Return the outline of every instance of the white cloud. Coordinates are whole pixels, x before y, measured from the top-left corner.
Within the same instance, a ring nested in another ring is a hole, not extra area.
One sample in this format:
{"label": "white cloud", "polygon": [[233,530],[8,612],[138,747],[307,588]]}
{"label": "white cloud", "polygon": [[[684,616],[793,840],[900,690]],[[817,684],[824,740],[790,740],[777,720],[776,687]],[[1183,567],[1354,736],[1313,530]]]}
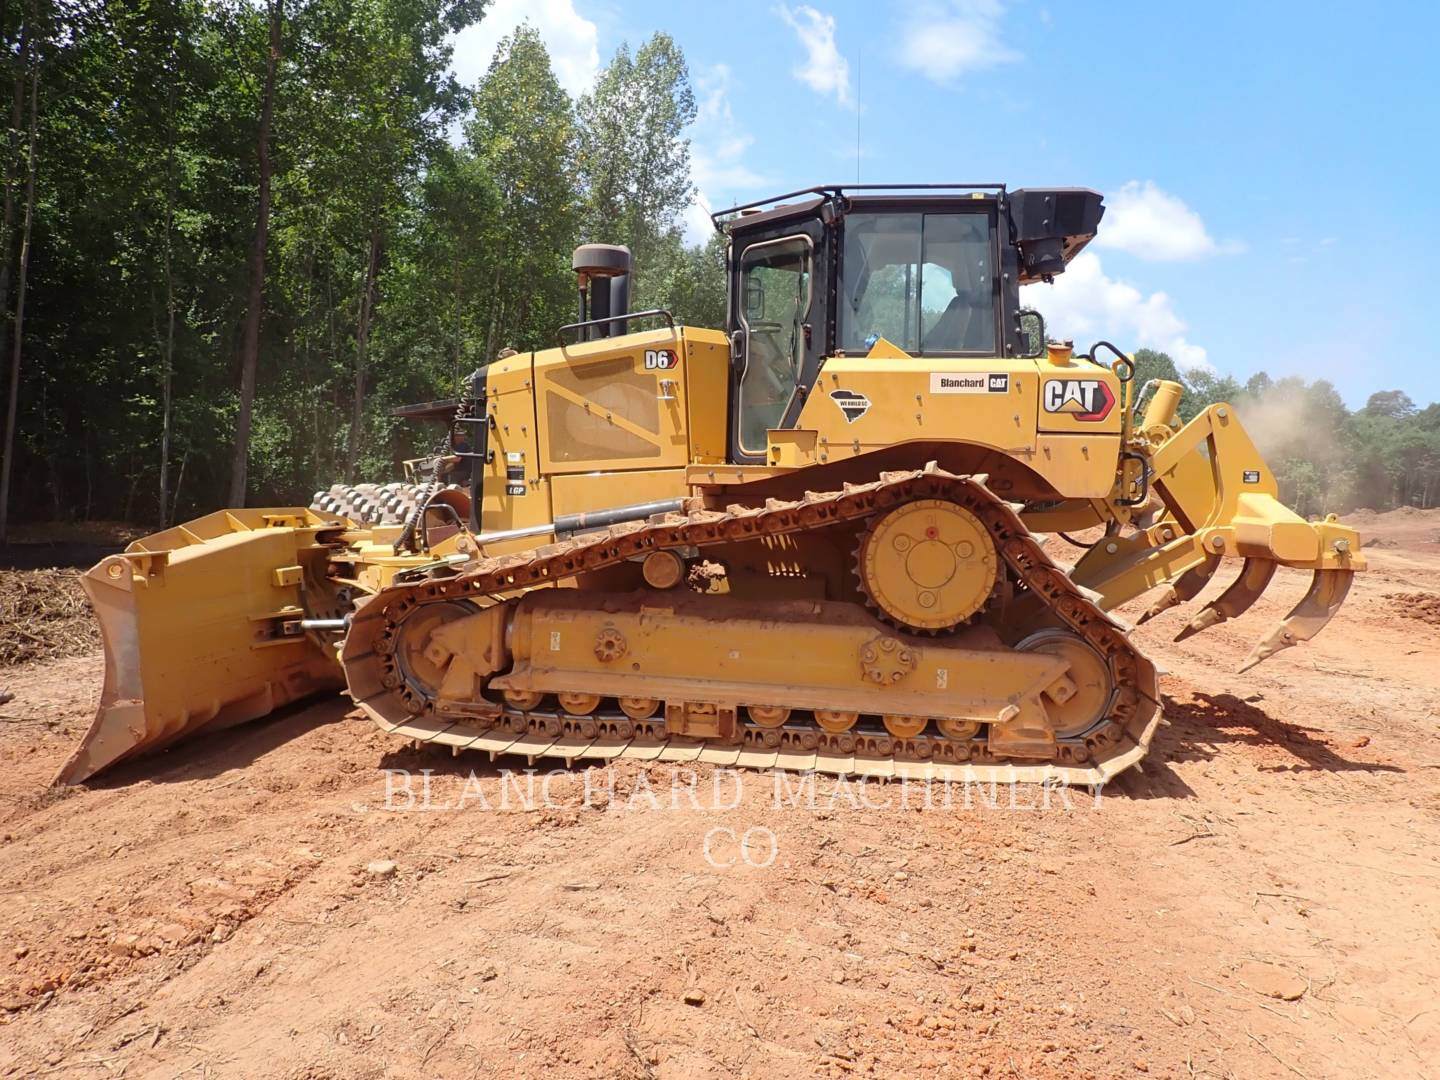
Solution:
{"label": "white cloud", "polygon": [[714,207],[711,200],[718,199],[722,207],[766,184],[767,179],[745,163],[745,156],[755,139],[735,121],[729,98],[731,72],[728,66],[720,63],[694,78],[698,101],[696,118],[688,132],[691,143],[691,174],[698,193],[684,214],[684,230],[687,243],[704,243],[714,231],[709,214]]}
{"label": "white cloud", "polygon": [[806,53],[805,62],[793,70],[794,76],[820,94],[833,95],[841,106],[851,105],[850,83],[848,62],[840,55],[835,38],[836,22],[833,16],[824,14],[809,5],[802,5],[794,9],[782,6],[776,12],[795,32]]}
{"label": "white cloud", "polygon": [[452,69],[462,85],[472,85],[485,75],[501,39],[509,35],[523,22],[528,22],[538,31],[548,50],[557,81],[573,98],[591,89],[600,67],[597,26],[577,13],[571,0],[494,0],[479,23],[466,28],[455,36]]}
{"label": "white cloud", "polygon": [[689,133],[692,143],[692,176],[697,185],[711,189],[752,188],[765,180],[744,164],[743,157],[755,139],[735,121],[729,98],[731,71],[727,65],[718,64],[696,77],[694,86],[698,92],[697,114]]}
{"label": "white cloud", "polygon": [[1080,348],[1086,348],[1096,340],[1106,337],[1128,351],[1145,346],[1167,352],[1181,368],[1213,370],[1204,348],[1186,339],[1187,325],[1176,312],[1169,295],[1157,291],[1147,295],[1133,285],[1106,276],[1098,255],[1087,251],[1076,256],[1052,285],[1036,284],[1022,288],[1022,304],[1035,307],[1045,316],[1048,335],[1058,339],[1074,339]]}
{"label": "white cloud", "polygon": [[902,24],[898,61],[902,65],[941,85],[953,84],[969,72],[985,70],[1020,59],[1020,55],[1004,43],[999,24],[1005,6],[999,0],[932,0],[912,5]]}
{"label": "white cloud", "polygon": [[1152,182],[1129,181],[1118,191],[1108,196],[1106,213],[1095,242],[1097,247],[1124,251],[1149,261],[1176,261],[1191,260],[1219,253],[1231,253],[1241,250],[1242,246],[1234,242],[1218,243],[1212,238],[1199,214],[1178,198],[1163,191]]}

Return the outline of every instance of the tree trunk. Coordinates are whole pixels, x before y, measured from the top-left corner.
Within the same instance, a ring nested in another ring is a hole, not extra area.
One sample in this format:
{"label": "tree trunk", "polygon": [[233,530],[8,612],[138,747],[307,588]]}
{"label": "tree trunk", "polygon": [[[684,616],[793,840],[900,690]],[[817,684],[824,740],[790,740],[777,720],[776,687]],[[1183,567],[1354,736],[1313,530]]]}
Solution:
{"label": "tree trunk", "polygon": [[17,156],[16,138],[22,126],[25,83],[25,71],[28,65],[28,25],[22,28],[18,72],[13,81],[11,120],[5,150],[3,173],[3,222],[0,226],[0,319],[8,312],[10,279],[12,263],[14,216],[14,193],[10,166]]}
{"label": "tree trunk", "polygon": [[180,491],[190,451],[186,450],[183,454],[177,474],[173,498],[168,514],[169,520],[174,520],[178,515],[178,502],[180,495]]}
{"label": "tree trunk", "polygon": [[169,502],[169,465],[173,423],[173,404],[172,397],[175,324],[175,302],[173,284],[170,233],[174,213],[167,208],[167,230],[164,265],[167,317],[162,380],[162,413],[161,454],[159,484],[159,526],[163,529],[169,526],[168,506]]}
{"label": "tree trunk", "polygon": [[452,259],[452,300],[453,304],[452,383],[458,387],[461,377],[463,322],[462,313],[462,292],[460,266],[460,259],[457,253]]}
{"label": "tree trunk", "polygon": [[326,393],[331,407],[326,411],[332,419],[328,433],[328,450],[323,474],[333,481],[348,479],[345,473],[339,471],[336,460],[338,425],[339,393],[334,381],[327,373],[334,370],[338,356],[338,332],[336,324],[333,275],[327,271],[326,280],[326,307],[328,351],[329,361],[322,385],[327,387]]}
{"label": "tree trunk", "polygon": [[82,520],[90,521],[92,517],[94,486],[94,443],[93,428],[87,425],[83,434],[84,457],[85,499]]}
{"label": "tree trunk", "polygon": [[500,296],[499,285],[501,278],[500,267],[504,261],[498,263],[495,271],[493,284],[489,294],[490,306],[490,317],[485,340],[484,349],[480,358],[480,365],[487,365],[494,359],[495,343],[498,328],[497,324],[503,304]]}
{"label": "tree trunk", "polygon": [[357,319],[356,352],[351,422],[347,442],[345,475],[352,483],[356,478],[356,472],[364,415],[365,383],[368,355],[368,342],[373,310],[373,299],[380,252],[380,232],[378,226],[372,226]]}
{"label": "tree trunk", "polygon": [[171,147],[167,154],[167,172],[165,186],[165,201],[164,273],[166,296],[166,331],[163,349],[161,454],[159,477],[159,526],[163,529],[169,526],[169,464],[173,417],[172,394],[175,327],[175,302],[172,260],[172,248],[174,217],[174,133],[173,126],[174,102],[174,80],[172,76],[167,95],[167,117],[172,137]]}
{"label": "tree trunk", "polygon": [[249,444],[258,361],[259,333],[262,314],[271,181],[270,136],[283,18],[283,0],[269,0],[269,42],[258,139],[259,188],[257,222],[251,254],[248,305],[242,341],[240,395],[231,476],[230,503],[238,508],[245,504]]}
{"label": "tree trunk", "polygon": [[315,286],[315,251],[313,245],[307,253],[304,270],[306,318],[302,348],[302,372],[304,377],[306,402],[310,412],[311,456],[311,482],[317,485],[325,482],[323,463],[322,420],[320,404],[323,384],[323,375],[317,379],[312,368],[312,345],[314,336]]}
{"label": "tree trunk", "polygon": [[8,512],[20,378],[23,355],[23,330],[35,190],[39,71],[37,65],[31,74],[30,93],[30,119],[28,141],[25,209],[18,269],[17,294],[13,339],[13,355],[10,377],[10,388],[3,447],[3,459],[0,463],[0,543],[8,536]]}

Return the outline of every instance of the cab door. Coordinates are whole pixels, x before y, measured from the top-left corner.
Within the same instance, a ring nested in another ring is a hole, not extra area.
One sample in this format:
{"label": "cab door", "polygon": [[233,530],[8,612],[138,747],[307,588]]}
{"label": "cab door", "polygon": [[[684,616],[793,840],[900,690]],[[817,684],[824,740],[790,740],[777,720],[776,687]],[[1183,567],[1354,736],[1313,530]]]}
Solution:
{"label": "cab door", "polygon": [[824,310],[822,291],[827,277],[823,259],[822,226],[818,220],[799,220],[756,235],[735,238],[732,259],[730,441],[731,459],[738,463],[762,463],[768,458],[768,431],[793,426],[804,397],[818,370],[825,334],[819,313]]}

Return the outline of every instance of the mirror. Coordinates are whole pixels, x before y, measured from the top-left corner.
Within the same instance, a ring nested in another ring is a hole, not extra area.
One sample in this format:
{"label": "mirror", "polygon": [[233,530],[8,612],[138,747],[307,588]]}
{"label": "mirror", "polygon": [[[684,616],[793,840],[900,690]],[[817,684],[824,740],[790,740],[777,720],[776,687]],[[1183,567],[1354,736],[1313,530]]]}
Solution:
{"label": "mirror", "polygon": [[1039,311],[1026,308],[1017,312],[1016,319],[1021,339],[1021,356],[1025,358],[1037,358],[1044,355],[1046,338],[1044,318]]}
{"label": "mirror", "polygon": [[763,284],[757,275],[747,275],[745,279],[744,294],[744,308],[747,323],[763,320],[765,315],[765,297]]}

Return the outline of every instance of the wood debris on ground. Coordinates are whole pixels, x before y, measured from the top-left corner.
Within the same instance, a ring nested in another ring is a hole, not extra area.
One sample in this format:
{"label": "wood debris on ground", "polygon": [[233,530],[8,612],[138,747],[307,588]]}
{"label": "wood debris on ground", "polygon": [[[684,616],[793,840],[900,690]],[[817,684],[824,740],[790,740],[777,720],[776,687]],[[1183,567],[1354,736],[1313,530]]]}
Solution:
{"label": "wood debris on ground", "polygon": [[80,570],[58,569],[6,570],[0,577],[0,668],[82,654],[96,648],[100,642],[99,628],[80,584]]}

